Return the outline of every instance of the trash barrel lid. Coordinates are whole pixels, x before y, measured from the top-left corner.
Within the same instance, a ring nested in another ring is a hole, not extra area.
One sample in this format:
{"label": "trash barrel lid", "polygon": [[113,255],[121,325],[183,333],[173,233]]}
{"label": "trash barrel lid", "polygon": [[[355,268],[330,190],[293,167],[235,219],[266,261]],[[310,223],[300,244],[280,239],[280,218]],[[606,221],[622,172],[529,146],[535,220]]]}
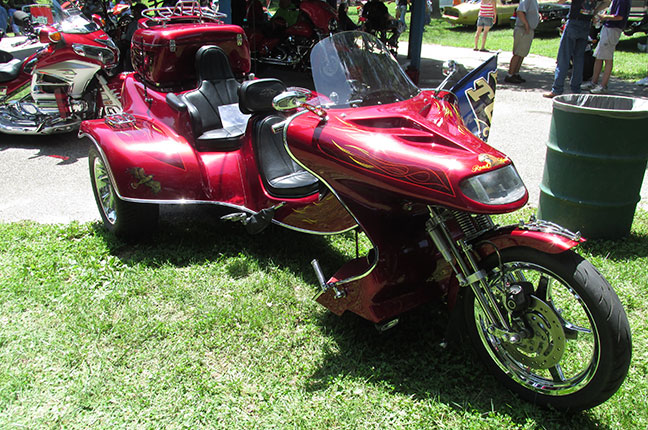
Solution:
{"label": "trash barrel lid", "polygon": [[569,112],[598,115],[603,116],[624,119],[639,119],[648,118],[648,100],[630,97],[607,95],[577,94],[567,94],[558,96],[553,98],[553,108]]}

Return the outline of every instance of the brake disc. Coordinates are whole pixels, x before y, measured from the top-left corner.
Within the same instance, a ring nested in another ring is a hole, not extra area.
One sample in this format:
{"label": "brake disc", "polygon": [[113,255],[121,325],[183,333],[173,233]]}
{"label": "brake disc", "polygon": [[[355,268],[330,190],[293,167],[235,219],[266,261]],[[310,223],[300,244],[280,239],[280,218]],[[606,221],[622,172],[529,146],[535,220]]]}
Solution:
{"label": "brake disc", "polygon": [[522,317],[527,323],[527,328],[531,331],[531,336],[527,337],[516,343],[502,343],[502,347],[516,360],[522,364],[537,369],[548,369],[554,367],[560,360],[565,350],[566,337],[559,316],[548,304],[534,296],[530,296],[532,301]]}

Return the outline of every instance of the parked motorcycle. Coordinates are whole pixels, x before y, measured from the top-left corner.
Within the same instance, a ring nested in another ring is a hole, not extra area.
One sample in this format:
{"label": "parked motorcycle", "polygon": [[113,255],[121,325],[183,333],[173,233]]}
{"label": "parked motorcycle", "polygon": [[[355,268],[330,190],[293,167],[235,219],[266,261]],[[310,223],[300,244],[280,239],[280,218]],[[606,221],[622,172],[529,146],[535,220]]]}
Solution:
{"label": "parked motorcycle", "polygon": [[263,19],[262,6],[258,0],[252,0],[248,7],[244,24],[250,44],[252,58],[256,63],[284,66],[299,69],[307,69],[309,65],[309,57],[312,49],[318,41],[336,31],[338,26],[336,11],[326,2],[319,0],[302,0],[298,2],[299,16],[298,21],[293,25],[278,33],[272,29],[268,22]]}
{"label": "parked motorcycle", "polygon": [[[496,79],[496,55],[447,91],[442,89],[453,73],[434,91],[416,88],[380,41],[364,32],[341,32],[321,41],[312,49],[311,60],[316,93],[305,89],[287,89],[278,78],[236,82],[226,55],[218,46],[204,46],[196,52],[199,87],[179,93],[157,91],[133,77],[126,78],[123,91],[125,113],[82,123],[80,134],[93,140],[88,160],[93,191],[104,224],[113,233],[128,236],[150,230],[157,220],[159,204],[217,204],[233,210],[222,219],[243,223],[250,233],[258,233],[271,223],[311,234],[331,234],[357,229],[365,233],[374,248],[348,262],[329,278],[324,275],[316,259],[312,263],[320,285],[316,300],[336,314],[351,311],[377,324],[382,331],[394,326],[401,314],[431,300],[442,300],[462,316],[458,330],[465,330],[488,369],[513,391],[530,402],[571,411],[597,406],[613,395],[626,377],[631,355],[631,337],[627,317],[613,289],[595,268],[572,250],[584,239],[554,224],[538,220],[506,226],[495,225],[489,215],[514,211],[525,205],[529,195],[511,160],[474,135],[487,133]],[[459,99],[471,100],[466,108]],[[477,116],[472,122],[462,119]]]}
{"label": "parked motorcycle", "polygon": [[[53,24],[37,26],[32,34],[48,46],[23,60],[12,60],[0,64],[0,132],[11,134],[27,134],[31,135],[67,132],[77,129],[82,120],[99,116],[101,112],[117,112],[122,108],[116,91],[120,81],[112,73],[119,60],[117,46],[96,24],[88,21],[75,6],[63,10],[56,0],[47,3]],[[16,22],[29,32],[31,27],[30,15],[17,13]],[[109,84],[109,79],[114,84],[112,89]],[[38,6],[43,9],[45,3]]]}

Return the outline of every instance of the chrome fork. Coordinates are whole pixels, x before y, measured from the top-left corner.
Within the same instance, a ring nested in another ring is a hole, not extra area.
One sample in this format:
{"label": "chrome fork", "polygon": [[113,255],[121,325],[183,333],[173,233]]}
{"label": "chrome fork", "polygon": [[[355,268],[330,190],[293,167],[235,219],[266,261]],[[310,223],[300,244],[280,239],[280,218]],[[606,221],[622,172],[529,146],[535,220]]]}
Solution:
{"label": "chrome fork", "polygon": [[460,286],[464,287],[469,286],[473,291],[481,308],[488,320],[491,333],[509,343],[519,342],[521,338],[519,333],[512,331],[509,323],[497,305],[497,301],[487,281],[487,276],[484,270],[480,269],[472,253],[472,246],[463,239],[453,240],[447,227],[444,219],[435,208],[428,206],[430,218],[426,224],[426,231],[443,257],[453,269]]}

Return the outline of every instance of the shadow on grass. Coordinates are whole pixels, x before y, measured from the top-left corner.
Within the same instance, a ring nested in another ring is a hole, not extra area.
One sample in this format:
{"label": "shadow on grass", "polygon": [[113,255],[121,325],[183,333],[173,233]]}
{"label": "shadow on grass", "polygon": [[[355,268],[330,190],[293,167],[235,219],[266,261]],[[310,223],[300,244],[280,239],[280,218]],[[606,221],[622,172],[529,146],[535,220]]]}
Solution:
{"label": "shadow on grass", "polygon": [[534,406],[516,397],[488,373],[468,343],[455,338],[445,346],[448,314],[440,304],[428,304],[402,316],[400,325],[385,333],[380,335],[371,323],[349,313],[339,317],[329,314],[323,315],[321,322],[322,331],[335,340],[336,350],[327,352],[323,360],[324,365],[312,375],[312,384],[307,388],[313,391],[324,390],[341,376],[354,378],[389,387],[394,391],[415,399],[441,402],[461,414],[468,412],[486,416],[493,412],[510,418],[513,423],[523,427],[532,419],[547,429],[580,428],[609,428],[585,412],[567,414]]}
{"label": "shadow on grass", "polygon": [[159,267],[166,264],[182,267],[217,259],[235,257],[241,254],[251,256],[257,261],[262,270],[275,266],[286,267],[315,288],[318,282],[309,262],[314,258],[318,258],[325,273],[331,273],[342,265],[347,257],[330,245],[324,237],[297,232],[277,226],[272,225],[258,235],[248,234],[242,224],[219,220],[221,216],[232,211],[216,206],[162,206],[160,217],[160,225],[154,236],[136,241],[126,242],[115,237],[106,231],[100,223],[95,223],[94,228],[97,235],[103,238],[111,253],[127,264],[141,264],[151,267]]}

